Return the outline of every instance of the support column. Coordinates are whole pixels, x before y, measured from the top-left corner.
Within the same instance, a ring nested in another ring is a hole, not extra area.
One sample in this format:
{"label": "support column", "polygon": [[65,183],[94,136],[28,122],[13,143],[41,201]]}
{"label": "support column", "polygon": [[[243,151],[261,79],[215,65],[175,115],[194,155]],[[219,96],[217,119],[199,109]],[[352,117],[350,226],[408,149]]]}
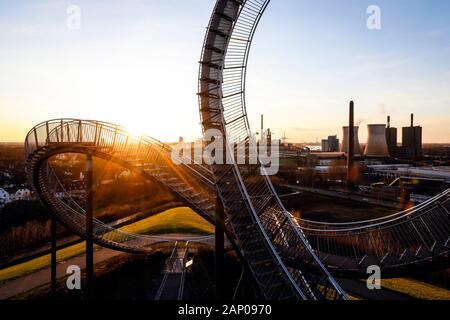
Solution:
{"label": "support column", "polygon": [[224,294],[224,209],[222,201],[218,193],[216,199],[215,224],[215,283],[216,299],[223,300]]}
{"label": "support column", "polygon": [[86,192],[87,190],[86,199],[86,279],[85,296],[88,300],[92,298],[93,282],[93,269],[94,265],[93,256],[94,252],[93,243],[93,164],[92,155],[88,154],[86,158]]}
{"label": "support column", "polygon": [[57,280],[57,248],[57,244],[56,233],[57,223],[56,219],[52,214],[51,219],[51,293],[53,296],[56,294]]}

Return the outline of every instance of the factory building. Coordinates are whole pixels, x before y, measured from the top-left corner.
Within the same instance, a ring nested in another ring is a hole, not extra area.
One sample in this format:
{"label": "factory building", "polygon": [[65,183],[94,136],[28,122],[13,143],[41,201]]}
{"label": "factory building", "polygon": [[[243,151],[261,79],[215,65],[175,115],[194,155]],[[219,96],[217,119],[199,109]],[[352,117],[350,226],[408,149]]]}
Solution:
{"label": "factory building", "polygon": [[398,145],[397,128],[391,126],[390,120],[390,116],[389,115],[387,119],[386,138],[386,142],[388,147],[389,155],[393,157],[397,157],[398,155]]}
{"label": "factory building", "polygon": [[390,156],[400,158],[416,158],[422,155],[422,126],[414,126],[414,116],[415,115],[411,114],[411,123],[409,127],[402,127],[402,145],[400,146],[397,145],[398,138],[397,136],[398,132],[396,127],[391,127],[390,119],[389,115],[388,118],[386,132],[386,141],[388,148]]}
{"label": "factory building", "polygon": [[322,140],[322,152],[338,152],[339,150],[339,140],[336,135],[332,136],[328,136],[328,138]]}
{"label": "factory building", "polygon": [[414,116],[415,115],[411,114],[411,123],[410,127],[406,127],[402,128],[402,145],[404,148],[405,156],[409,158],[413,158],[418,157],[422,155],[422,126],[414,126]]}

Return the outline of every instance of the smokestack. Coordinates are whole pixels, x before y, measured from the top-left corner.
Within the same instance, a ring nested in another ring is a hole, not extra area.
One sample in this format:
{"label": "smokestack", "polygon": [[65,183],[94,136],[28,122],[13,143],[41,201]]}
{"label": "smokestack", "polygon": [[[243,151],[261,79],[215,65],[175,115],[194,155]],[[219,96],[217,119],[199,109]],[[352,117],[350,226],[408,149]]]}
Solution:
{"label": "smokestack", "polygon": [[414,127],[414,115],[415,114],[411,113],[411,127]]}
{"label": "smokestack", "polygon": [[391,120],[390,116],[387,116],[387,128],[390,128],[390,124]]}
{"label": "smokestack", "polygon": [[349,113],[349,120],[348,141],[347,139],[348,146],[347,151],[348,149],[347,158],[347,185],[350,190],[354,187],[354,179],[352,175],[354,163],[354,150],[355,144],[354,137],[355,139],[354,132],[354,102],[350,100]]}
{"label": "smokestack", "polygon": [[264,130],[264,116],[265,115],[261,114],[261,137],[262,137]]}

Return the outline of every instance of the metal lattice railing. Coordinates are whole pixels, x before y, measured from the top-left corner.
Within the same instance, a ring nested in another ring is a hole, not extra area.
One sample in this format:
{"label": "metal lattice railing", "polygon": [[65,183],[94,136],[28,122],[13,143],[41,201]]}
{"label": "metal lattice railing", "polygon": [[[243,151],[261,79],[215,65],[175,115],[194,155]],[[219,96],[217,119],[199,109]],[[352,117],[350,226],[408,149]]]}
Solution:
{"label": "metal lattice railing", "polygon": [[[292,299],[346,298],[345,294],[325,267],[338,271],[362,272],[367,265],[378,264],[387,270],[404,267],[409,264],[438,263],[448,258],[450,237],[450,190],[417,207],[383,218],[353,223],[323,223],[294,218],[284,207],[267,175],[254,174],[260,170],[235,163],[206,167],[199,163],[174,165],[172,161],[172,148],[155,139],[130,135],[123,127],[104,122],[73,119],[58,119],[44,122],[30,130],[25,140],[25,152],[28,174],[42,200],[52,209],[65,225],[81,235],[85,234],[85,212],[46,163],[50,156],[64,153],[88,153],[117,163],[162,183],[185,200],[197,212],[210,221],[213,220],[216,188],[226,210],[226,225],[235,239],[265,297],[269,299]],[[245,83],[248,56],[254,32],[270,0],[218,0],[207,30],[200,64],[198,93],[203,130],[217,129],[232,143],[247,141],[251,135],[245,103]],[[213,237],[205,237],[177,239],[129,234],[95,219],[94,224],[96,242],[123,251],[141,252],[150,250],[163,242],[173,246],[177,240],[212,244]]]}
{"label": "metal lattice railing", "polygon": [[[29,178],[37,189],[39,195],[65,225],[80,235],[85,235],[85,211],[64,187],[55,174],[47,164],[47,160],[50,156],[62,153],[92,153],[97,156],[117,162],[130,169],[135,170],[162,183],[181,197],[203,216],[211,221],[214,211],[213,200],[204,186],[208,181],[208,169],[197,166],[189,166],[185,165],[178,168],[171,161],[171,147],[148,137],[134,137],[126,132],[123,128],[104,122],[69,119],[59,119],[42,123],[33,128],[28,134],[25,143],[25,153]],[[163,243],[172,243],[177,240],[181,240],[212,245],[214,241],[213,236],[199,237],[183,237],[176,239],[160,236],[149,236],[133,234],[118,230],[98,220],[94,220],[94,237],[100,244],[126,251],[138,252],[152,250],[154,246]],[[195,178],[190,174],[195,171]]]}
{"label": "metal lattice railing", "polygon": [[[296,227],[302,229],[321,261],[335,271],[354,275],[364,273],[367,265],[376,264],[382,267],[385,275],[405,270],[406,265],[416,265],[421,263],[434,264],[444,261],[449,252],[450,216],[450,189],[416,207],[383,218],[349,223],[323,223],[290,217]],[[32,178],[38,166],[39,188],[43,197],[66,225],[80,235],[84,235],[85,215],[84,210],[65,188],[51,169],[39,162],[55,152],[67,152],[72,148],[101,152],[120,159],[130,168],[152,174],[162,181],[177,186],[166,167],[155,167],[157,158],[147,157],[145,161],[136,161],[135,146],[126,152],[118,148],[113,148],[105,141],[108,136],[114,141],[121,141],[117,137],[111,136],[108,131],[119,132],[124,131],[120,127],[95,121],[65,120],[55,120],[42,123],[31,130],[27,137],[26,143],[28,172]],[[96,220],[94,229],[98,242],[120,250],[138,252],[147,251],[156,245],[173,243],[174,239],[163,237],[151,237],[124,233],[111,226]],[[185,196],[188,201],[195,202],[197,206],[213,208],[213,196],[215,189],[209,169],[198,164],[192,166],[182,166],[176,170],[189,175],[189,181],[195,180],[202,184],[201,192],[196,192],[193,198],[189,188],[183,187]],[[273,218],[271,205],[272,196],[263,196],[252,198],[267,206],[267,211],[259,217],[267,226],[271,226],[276,237],[273,243],[279,248],[281,257],[287,262],[301,259],[294,250],[287,250],[289,242],[288,234],[279,227],[284,224]],[[86,130],[81,127],[86,126],[110,128],[104,132],[103,144],[94,144]],[[167,155],[172,148],[157,141],[157,150]],[[212,237],[193,239],[185,236],[184,240],[190,240],[212,244]],[[294,268],[288,268],[295,279],[304,281],[302,274]],[[145,149],[143,141],[156,141],[150,138],[146,137],[141,139],[139,149]],[[213,209],[203,213],[212,222]],[[235,225],[237,229],[246,225],[241,222]],[[258,253],[258,249],[250,254],[252,258]],[[44,138],[48,128],[49,138]],[[233,188],[228,186],[229,192]],[[209,194],[209,198],[203,196]]]}
{"label": "metal lattice railing", "polygon": [[[350,270],[354,272],[362,272],[368,264],[378,264],[386,269],[424,262],[433,263],[449,253],[449,216],[448,193],[445,193],[421,206],[389,217],[352,224],[331,224],[295,219],[285,210],[268,177],[255,176],[247,166],[214,166],[215,178],[221,197],[230,213],[229,222],[243,242],[247,241],[245,235],[240,235],[239,224],[244,226],[252,223],[263,227],[259,231],[269,243],[267,245],[277,261],[282,257],[285,264],[297,264],[297,271],[303,267],[301,262],[315,264],[315,271],[333,287],[335,283],[317,257],[324,263],[336,270]],[[251,136],[245,104],[245,82],[248,55],[253,36],[260,18],[269,1],[217,1],[209,26],[204,45],[199,76],[199,100],[203,129],[218,129],[233,143],[246,140]],[[312,282],[301,278],[295,284],[300,288]],[[243,216],[242,212],[248,212],[252,219]],[[287,275],[287,282],[297,277]],[[311,243],[317,255],[309,248]],[[315,283],[316,287],[323,285]]]}
{"label": "metal lattice railing", "polygon": [[374,264],[379,265],[389,273],[399,268],[403,271],[408,264],[416,265],[422,263],[441,262],[440,258],[446,257],[450,250],[450,189],[415,207],[381,218],[350,223],[323,223],[294,218],[300,227],[307,235],[309,240],[317,252],[321,254],[322,260],[328,265],[348,270],[363,271],[368,266]]}

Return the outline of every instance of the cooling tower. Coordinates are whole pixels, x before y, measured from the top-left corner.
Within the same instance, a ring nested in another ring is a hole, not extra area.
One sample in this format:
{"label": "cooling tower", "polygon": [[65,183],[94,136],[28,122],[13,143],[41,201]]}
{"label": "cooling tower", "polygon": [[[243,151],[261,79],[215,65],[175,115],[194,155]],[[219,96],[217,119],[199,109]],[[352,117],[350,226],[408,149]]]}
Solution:
{"label": "cooling tower", "polygon": [[389,156],[388,146],[386,140],[386,124],[372,124],[368,126],[368,136],[367,143],[365,151],[365,155],[371,157],[382,157]]}
{"label": "cooling tower", "polygon": [[[357,155],[361,155],[361,151],[360,146],[358,135],[359,128],[360,127],[356,126],[354,128],[354,154]],[[349,131],[348,126],[344,126],[346,127],[343,127],[343,138],[341,148],[341,152],[347,153],[348,152],[347,147],[348,149],[348,133]]]}

